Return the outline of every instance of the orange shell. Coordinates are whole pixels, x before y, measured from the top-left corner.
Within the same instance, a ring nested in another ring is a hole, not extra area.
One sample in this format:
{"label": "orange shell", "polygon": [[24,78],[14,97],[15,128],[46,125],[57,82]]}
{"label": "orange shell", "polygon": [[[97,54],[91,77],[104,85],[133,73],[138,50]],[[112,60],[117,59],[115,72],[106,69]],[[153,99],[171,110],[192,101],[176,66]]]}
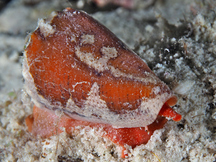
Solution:
{"label": "orange shell", "polygon": [[168,86],[157,77],[149,68],[142,59],[133,52],[110,31],[86,13],[69,8],[61,12],[54,13],[49,20],[40,20],[37,28],[32,34],[24,53],[23,74],[25,81],[25,86],[26,90],[33,100],[37,107],[46,108],[53,110],[61,110],[66,114],[75,119],[79,119],[97,123],[103,123],[112,125],[119,128],[144,127],[154,122],[165,102],[171,106],[176,104],[177,100],[170,90]]}

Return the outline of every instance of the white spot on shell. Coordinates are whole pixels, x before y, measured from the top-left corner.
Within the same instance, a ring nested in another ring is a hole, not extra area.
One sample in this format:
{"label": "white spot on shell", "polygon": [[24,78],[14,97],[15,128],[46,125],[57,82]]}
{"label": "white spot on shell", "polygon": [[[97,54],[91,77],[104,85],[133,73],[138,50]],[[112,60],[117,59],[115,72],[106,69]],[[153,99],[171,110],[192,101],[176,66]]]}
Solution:
{"label": "white spot on shell", "polygon": [[47,22],[46,22],[42,19],[41,18],[38,22],[38,26],[40,30],[40,32],[45,36],[43,37],[47,37],[49,35],[54,33],[55,32],[55,28],[54,30],[53,27]]}
{"label": "white spot on shell", "polygon": [[137,77],[131,74],[128,74],[121,71],[117,69],[112,66],[110,66],[110,70],[113,76],[116,77],[123,77],[131,79],[135,81],[140,81],[147,84],[151,83],[152,84],[156,84],[160,82],[160,81],[157,77],[156,78],[154,74],[147,72],[145,72],[146,76],[147,77]]}
{"label": "white spot on shell", "polygon": [[79,109],[79,108],[71,98],[69,98],[69,100],[67,102],[65,109],[71,111],[73,107],[74,110],[75,109]]}
{"label": "white spot on shell", "polygon": [[51,18],[53,18],[58,15],[58,13],[54,11],[52,12],[51,13]]}
{"label": "white spot on shell", "polygon": [[108,61],[108,59],[117,57],[117,52],[116,48],[112,47],[102,47],[101,50],[102,54],[104,54],[103,58]]}
{"label": "white spot on shell", "polygon": [[[91,108],[93,111],[95,107],[98,107],[102,109],[107,108],[106,102],[100,98],[99,89],[99,87],[97,83],[95,82],[92,86],[87,98],[86,102],[84,103],[84,107],[88,109]],[[94,114],[94,111],[93,112]]]}
{"label": "white spot on shell", "polygon": [[79,57],[81,61],[85,63],[89,66],[93,68],[99,72],[102,72],[106,70],[109,70],[109,68],[107,64],[107,62],[108,62],[110,58],[114,58],[117,57],[117,50],[113,47],[105,47],[101,48],[101,52],[103,53],[103,57],[102,57],[98,59],[94,57],[92,53],[90,53],[82,52],[79,47],[76,47],[76,50],[75,55],[76,53],[77,57]]}
{"label": "white spot on shell", "polygon": [[81,38],[81,44],[93,44],[94,42],[94,35],[90,35],[86,34],[88,35],[82,35]]}
{"label": "white spot on shell", "polygon": [[76,38],[73,34],[70,38],[71,43],[72,42],[76,42]]}

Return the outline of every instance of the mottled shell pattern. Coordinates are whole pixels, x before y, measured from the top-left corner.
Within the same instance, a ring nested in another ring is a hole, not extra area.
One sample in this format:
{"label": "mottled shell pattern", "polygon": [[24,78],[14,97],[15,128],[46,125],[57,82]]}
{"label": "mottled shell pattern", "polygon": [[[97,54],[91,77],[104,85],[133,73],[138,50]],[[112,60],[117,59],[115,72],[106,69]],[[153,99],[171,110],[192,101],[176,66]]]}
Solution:
{"label": "mottled shell pattern", "polygon": [[39,20],[37,29],[32,33],[27,45],[24,53],[23,74],[25,81],[25,88],[27,92],[31,97],[36,106],[53,110],[59,109],[74,119],[79,119],[99,123],[106,123],[118,127],[144,127],[155,121],[160,110],[165,102],[171,106],[175,104],[177,100],[170,90],[168,86],[157,77],[149,68],[143,60],[132,51],[110,31],[86,13],[69,8],[61,12],[52,13],[51,18],[44,20]]}

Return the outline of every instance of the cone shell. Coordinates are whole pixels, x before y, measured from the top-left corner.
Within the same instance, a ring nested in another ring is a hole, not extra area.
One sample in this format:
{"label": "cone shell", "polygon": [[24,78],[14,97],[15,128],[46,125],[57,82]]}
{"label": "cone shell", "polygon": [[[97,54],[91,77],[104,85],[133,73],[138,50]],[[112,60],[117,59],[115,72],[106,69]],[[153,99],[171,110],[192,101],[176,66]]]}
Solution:
{"label": "cone shell", "polygon": [[28,42],[24,53],[23,74],[25,81],[25,88],[27,92],[32,98],[33,102],[39,107],[54,110],[58,109],[73,118],[99,123],[106,123],[118,127],[144,127],[154,122],[157,117],[160,110],[166,101],[171,106],[175,104],[177,100],[166,84],[161,81],[149,68],[142,59],[133,52],[110,31],[86,13],[69,8],[62,12],[52,13],[51,18],[44,20],[39,20],[37,29],[32,33]]}

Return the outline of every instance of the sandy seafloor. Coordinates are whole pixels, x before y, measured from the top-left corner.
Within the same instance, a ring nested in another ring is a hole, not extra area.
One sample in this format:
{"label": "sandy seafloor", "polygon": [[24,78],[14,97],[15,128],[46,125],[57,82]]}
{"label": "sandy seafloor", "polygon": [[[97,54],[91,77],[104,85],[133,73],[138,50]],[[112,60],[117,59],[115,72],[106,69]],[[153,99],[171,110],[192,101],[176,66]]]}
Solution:
{"label": "sandy seafloor", "polygon": [[[150,6],[140,5],[145,2],[140,0],[140,3],[131,10],[119,7],[111,8],[107,7],[100,9],[88,4],[83,1],[79,1],[77,5],[68,1],[56,0],[14,0],[6,5],[0,7],[0,125],[0,161],[17,161],[21,162],[40,161],[114,161],[179,162],[181,161],[186,162],[190,161],[197,162],[212,162],[216,161],[216,2],[213,0],[158,0]],[[119,147],[114,144],[110,141],[99,136],[101,130],[96,130],[89,128],[75,130],[73,135],[69,136],[64,133],[52,137],[48,139],[42,139],[31,135],[27,130],[25,123],[25,119],[32,111],[32,104],[28,95],[22,90],[23,86],[23,80],[21,72],[22,68],[23,49],[25,44],[25,37],[36,28],[38,18],[46,18],[52,11],[61,10],[67,6],[82,9],[89,12],[98,20],[106,26],[147,62],[149,66],[156,74],[159,78],[168,84],[178,97],[178,102],[174,109],[184,117],[180,122],[168,121],[164,128],[156,131],[149,142],[145,145],[140,145],[133,149],[128,146],[128,157],[121,159]],[[6,1],[0,1],[1,5],[5,4]]]}

